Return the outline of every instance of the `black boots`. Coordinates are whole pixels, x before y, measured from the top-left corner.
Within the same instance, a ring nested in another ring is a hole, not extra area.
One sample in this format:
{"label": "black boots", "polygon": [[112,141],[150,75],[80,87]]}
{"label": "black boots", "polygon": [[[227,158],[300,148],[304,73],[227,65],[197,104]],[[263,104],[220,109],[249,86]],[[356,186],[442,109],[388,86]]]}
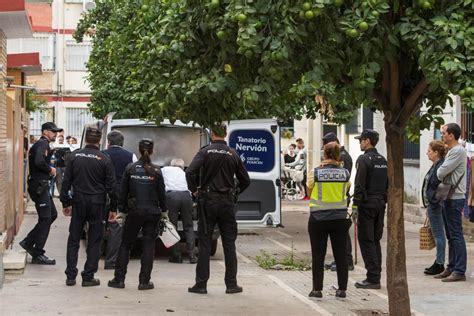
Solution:
{"label": "black boots", "polygon": [[439,264],[435,261],[431,267],[425,269],[424,274],[429,275],[436,275],[442,273],[444,270],[444,265]]}
{"label": "black boots", "polygon": [[113,280],[108,281],[108,287],[117,288],[121,289],[125,288],[125,285],[123,280],[119,280],[115,278],[111,279]]}

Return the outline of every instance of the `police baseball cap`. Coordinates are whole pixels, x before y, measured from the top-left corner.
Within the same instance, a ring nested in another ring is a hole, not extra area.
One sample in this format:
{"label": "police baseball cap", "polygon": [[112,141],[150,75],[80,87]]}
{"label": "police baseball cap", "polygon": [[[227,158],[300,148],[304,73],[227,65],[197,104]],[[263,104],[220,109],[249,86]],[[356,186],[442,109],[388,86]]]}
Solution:
{"label": "police baseball cap", "polygon": [[55,124],[56,123],[51,122],[47,122],[43,124],[42,125],[42,131],[47,130],[49,130],[53,132],[60,132],[64,130],[62,128],[58,128]]}
{"label": "police baseball cap", "polygon": [[360,135],[355,137],[355,139],[369,139],[374,143],[378,142],[379,138],[379,133],[371,129],[365,129]]}
{"label": "police baseball cap", "polygon": [[323,145],[326,145],[327,143],[334,142],[339,142],[339,141],[335,133],[331,132],[330,132],[326,134],[322,137]]}
{"label": "police baseball cap", "polygon": [[154,144],[153,140],[148,138],[144,138],[140,140],[139,145],[139,149],[148,150],[153,150]]}

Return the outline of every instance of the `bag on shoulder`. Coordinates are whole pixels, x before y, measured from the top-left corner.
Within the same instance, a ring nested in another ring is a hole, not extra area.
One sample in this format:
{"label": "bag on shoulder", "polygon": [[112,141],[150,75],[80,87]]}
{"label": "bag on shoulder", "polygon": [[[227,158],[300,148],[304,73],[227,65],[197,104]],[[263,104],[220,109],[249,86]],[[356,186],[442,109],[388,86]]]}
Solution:
{"label": "bag on shoulder", "polygon": [[444,183],[444,179],[438,186],[436,191],[435,198],[440,201],[444,201],[451,198],[463,177],[461,176],[455,185]]}
{"label": "bag on shoulder", "polygon": [[420,250],[430,250],[434,248],[436,246],[434,238],[431,229],[430,225],[428,225],[428,220],[426,217],[424,225],[420,228],[419,234],[420,244]]}

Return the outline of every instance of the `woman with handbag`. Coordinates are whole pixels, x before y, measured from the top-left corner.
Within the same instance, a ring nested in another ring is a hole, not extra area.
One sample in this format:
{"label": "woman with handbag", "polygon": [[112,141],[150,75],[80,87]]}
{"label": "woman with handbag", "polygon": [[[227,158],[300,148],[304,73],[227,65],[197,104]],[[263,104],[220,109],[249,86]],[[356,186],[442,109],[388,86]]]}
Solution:
{"label": "woman with handbag", "polygon": [[444,271],[445,254],[446,240],[445,235],[441,201],[436,199],[436,191],[441,181],[437,178],[437,170],[443,163],[446,152],[445,144],[441,141],[437,140],[432,140],[429,145],[427,152],[428,159],[432,161],[433,165],[429,170],[424,179],[422,193],[422,198],[423,204],[427,209],[427,214],[431,228],[431,230],[436,246],[436,259],[432,266],[425,269],[424,273],[428,275],[435,275]]}
{"label": "woman with handbag", "polygon": [[324,273],[324,261],[326,253],[328,236],[331,240],[331,244],[337,269],[338,289],[334,295],[338,298],[345,298],[348,279],[348,270],[347,251],[346,247],[348,235],[348,231],[351,225],[350,215],[348,214],[347,195],[350,185],[350,175],[348,170],[340,166],[340,146],[335,142],[331,142],[323,146],[324,154],[324,159],[321,165],[308,174],[308,188],[311,193],[310,202],[310,213],[308,227],[311,245],[312,261],[313,287],[308,297],[322,298],[322,293]]}
{"label": "woman with handbag", "polygon": [[143,236],[143,245],[141,257],[141,269],[140,269],[138,290],[146,290],[153,289],[154,285],[150,280],[154,260],[155,240],[157,233],[159,223],[161,218],[168,218],[167,213],[165,189],[164,180],[160,168],[152,163],[150,158],[153,152],[154,142],[150,139],[144,138],[139,143],[139,150],[141,157],[137,162],[129,164],[126,168],[122,179],[120,196],[118,206],[118,212],[116,219],[120,225],[125,218],[125,223],[121,242],[115,268],[115,277],[107,283],[109,287],[120,288],[125,288],[124,283],[130,256],[130,251],[140,230],[142,230]]}

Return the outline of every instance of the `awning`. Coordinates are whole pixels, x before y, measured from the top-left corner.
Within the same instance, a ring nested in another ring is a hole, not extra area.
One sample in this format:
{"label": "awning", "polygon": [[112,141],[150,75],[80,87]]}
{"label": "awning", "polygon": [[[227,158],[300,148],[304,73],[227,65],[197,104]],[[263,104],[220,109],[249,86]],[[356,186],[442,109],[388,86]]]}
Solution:
{"label": "awning", "polygon": [[32,27],[30,17],[29,17],[25,8],[25,0],[0,0],[0,30],[2,30],[8,39],[19,38],[25,38],[32,37]]}
{"label": "awning", "polygon": [[20,69],[26,75],[42,75],[42,67],[40,61],[39,53],[37,52],[35,53],[30,53],[8,54],[7,57],[7,68],[12,69]]}

